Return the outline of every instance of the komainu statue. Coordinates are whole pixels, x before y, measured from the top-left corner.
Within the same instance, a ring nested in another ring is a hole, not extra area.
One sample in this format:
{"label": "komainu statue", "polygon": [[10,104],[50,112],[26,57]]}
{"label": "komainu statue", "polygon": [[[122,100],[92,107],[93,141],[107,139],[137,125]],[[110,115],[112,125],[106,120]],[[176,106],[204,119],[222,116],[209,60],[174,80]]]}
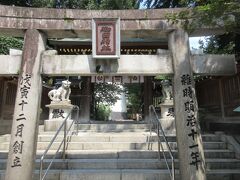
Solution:
{"label": "komainu statue", "polygon": [[171,84],[170,86],[170,81],[168,80],[162,80],[161,83],[162,87],[163,101],[168,101],[173,99],[173,92]]}
{"label": "komainu statue", "polygon": [[49,97],[54,103],[62,101],[66,102],[70,102],[69,98],[70,96],[71,90],[70,88],[71,82],[67,80],[63,81],[62,82],[62,86],[57,89],[51,90],[48,94]]}

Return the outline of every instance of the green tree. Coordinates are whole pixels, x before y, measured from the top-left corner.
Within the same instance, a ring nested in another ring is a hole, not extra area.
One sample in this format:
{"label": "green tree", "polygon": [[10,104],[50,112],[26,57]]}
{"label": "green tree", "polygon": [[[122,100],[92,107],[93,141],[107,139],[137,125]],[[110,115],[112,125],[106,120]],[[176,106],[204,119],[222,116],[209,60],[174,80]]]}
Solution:
{"label": "green tree", "polygon": [[0,4],[4,5],[8,5],[23,6],[29,6],[29,1],[27,0],[0,0]]}
{"label": "green tree", "polygon": [[205,43],[204,41],[200,41],[200,48],[203,49],[204,53],[213,54],[234,54],[235,52],[235,46],[234,39],[235,41],[235,36],[233,33],[229,33],[227,34],[215,36],[212,36],[205,39]]}
{"label": "green tree", "polygon": [[119,99],[118,95],[119,95],[125,91],[118,85],[113,83],[96,83],[94,87],[94,96],[96,104],[101,104],[99,103],[105,104],[111,106],[115,104]]}
{"label": "green tree", "polygon": [[19,49],[21,50],[23,46],[23,40],[21,38],[17,38],[2,36],[0,36],[0,54],[5,54],[5,55],[9,54],[9,49],[13,48],[15,49]]}
{"label": "green tree", "polygon": [[135,0],[102,0],[99,5],[99,9],[114,9],[112,10],[116,9],[114,10],[121,9],[130,9],[137,8],[137,4]]}
{"label": "green tree", "polygon": [[87,9],[91,10],[96,9],[94,10],[101,9],[132,9],[136,7],[136,1],[134,0],[80,0],[82,1],[78,0],[32,0],[31,2],[31,6],[36,7],[45,7],[60,8],[79,9]]}
{"label": "green tree", "polygon": [[143,4],[141,5],[148,9],[152,9],[167,8],[172,8],[186,6],[191,3],[191,1],[187,2],[188,1],[184,2],[186,1],[183,2],[178,0],[138,0],[138,4],[140,4],[138,5]]}
{"label": "green tree", "polygon": [[128,104],[127,104],[130,109],[129,108],[130,112],[128,112],[134,114],[139,113],[141,112],[142,98],[142,89],[140,84],[126,84],[125,87],[126,91],[126,95]]}
{"label": "green tree", "polygon": [[[193,31],[193,30],[203,26],[211,26],[216,27],[220,29],[225,29],[225,32],[237,34],[240,34],[240,5],[239,0],[138,0],[138,3],[142,3],[146,8],[164,8],[187,7],[192,7],[177,13],[170,14],[166,16],[171,22],[176,23],[181,22],[184,28],[189,31]],[[239,37],[235,37],[235,39]],[[235,43],[236,45],[236,40]]]}
{"label": "green tree", "polygon": [[191,32],[203,26],[208,27],[206,26],[211,26],[225,31],[226,34],[222,35],[218,35],[207,38],[207,44],[202,43],[202,47],[206,53],[235,53],[237,61],[240,61],[240,5],[239,0],[180,0],[181,5],[189,6],[193,7],[192,8],[184,10],[178,13],[173,14],[169,14],[168,17],[169,21],[176,23],[180,22],[185,29]]}
{"label": "green tree", "polygon": [[89,4],[91,0],[60,0],[32,0],[31,2],[31,6],[35,7],[39,7],[56,8],[61,8],[78,9],[87,9],[87,5]]}
{"label": "green tree", "polygon": [[119,99],[119,95],[125,91],[119,85],[112,83],[96,83],[94,86],[94,109],[95,119],[100,120],[107,120],[110,114],[110,106],[114,105]]}

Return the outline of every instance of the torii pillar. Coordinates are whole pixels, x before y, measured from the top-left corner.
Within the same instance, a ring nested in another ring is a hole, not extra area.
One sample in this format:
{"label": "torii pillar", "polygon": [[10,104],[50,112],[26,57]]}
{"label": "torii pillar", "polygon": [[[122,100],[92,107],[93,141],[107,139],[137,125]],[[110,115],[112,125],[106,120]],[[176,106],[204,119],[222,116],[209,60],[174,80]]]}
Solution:
{"label": "torii pillar", "polygon": [[41,67],[41,55],[45,48],[46,38],[38,30],[32,29],[26,30],[24,41],[24,46],[22,58],[22,62],[19,77],[18,83],[17,94],[15,105],[12,128],[10,145],[5,180],[33,180],[33,173],[35,165],[35,161],[37,142],[38,128],[38,124],[40,108],[42,85],[42,81],[40,73]]}
{"label": "torii pillar", "polygon": [[185,180],[206,180],[205,161],[202,141],[200,132],[199,123],[197,115],[197,105],[194,82],[193,76],[192,67],[190,63],[190,59],[189,40],[188,35],[185,31],[181,29],[177,29],[169,34],[169,48],[172,54],[174,74],[173,81],[173,92],[175,113],[176,133],[177,142],[178,148],[178,153],[180,172],[180,179]]}
{"label": "torii pillar", "polygon": [[80,123],[86,123],[90,121],[90,116],[91,100],[91,77],[82,77],[83,80],[81,90],[80,108],[80,113],[79,120],[80,118]]}

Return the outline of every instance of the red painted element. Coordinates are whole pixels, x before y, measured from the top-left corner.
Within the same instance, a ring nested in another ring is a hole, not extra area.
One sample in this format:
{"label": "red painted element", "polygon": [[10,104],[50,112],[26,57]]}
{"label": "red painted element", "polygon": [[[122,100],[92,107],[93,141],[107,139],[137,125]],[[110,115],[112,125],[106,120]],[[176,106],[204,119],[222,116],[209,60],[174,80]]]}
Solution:
{"label": "red painted element", "polygon": [[116,22],[112,21],[96,21],[96,55],[116,55]]}

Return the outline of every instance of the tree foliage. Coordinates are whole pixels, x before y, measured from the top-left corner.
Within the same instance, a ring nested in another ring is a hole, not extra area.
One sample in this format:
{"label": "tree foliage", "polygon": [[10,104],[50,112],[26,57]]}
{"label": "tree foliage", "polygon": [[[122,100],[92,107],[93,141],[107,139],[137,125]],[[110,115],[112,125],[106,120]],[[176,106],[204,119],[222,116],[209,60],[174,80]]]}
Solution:
{"label": "tree foliage", "polygon": [[8,5],[21,6],[29,6],[29,0],[0,0],[0,4],[4,5]]}
{"label": "tree foliage", "polygon": [[96,120],[101,120],[105,121],[110,119],[109,118],[111,111],[110,107],[107,105],[101,103],[97,105],[96,114]]}
{"label": "tree foliage", "polygon": [[86,9],[88,4],[89,2],[90,4],[90,0],[59,0],[31,0],[31,5],[32,7],[51,8],[61,8],[78,9]]}
{"label": "tree foliage", "polygon": [[146,8],[164,8],[187,7],[191,7],[178,13],[168,14],[167,17],[170,22],[175,23],[181,23],[182,27],[186,30],[190,32],[203,26],[210,26],[215,27],[219,29],[225,30],[226,34],[218,36],[213,36],[206,39],[206,43],[201,42],[201,46],[205,53],[218,53],[222,54],[231,53],[231,54],[235,53],[238,61],[240,61],[240,4],[239,0],[139,0],[138,2],[143,4]]}
{"label": "tree foliage", "polygon": [[146,9],[151,9],[168,8],[185,7],[193,5],[196,2],[193,0],[138,0],[138,3],[139,5],[142,4],[142,6],[148,8]]}
{"label": "tree foliage", "polygon": [[133,0],[0,0],[0,4],[8,5],[23,6],[42,7],[53,8],[60,8],[79,9],[96,9],[94,10],[103,9],[130,9],[137,8],[137,1]]}
{"label": "tree foliage", "polygon": [[[192,1],[187,5],[192,7],[192,8],[185,10],[182,11],[178,13],[170,14],[168,15],[168,19],[172,21],[173,23],[177,23],[181,22],[184,28],[190,31],[191,31],[200,27],[205,26],[210,26],[208,25],[214,26],[218,28],[224,28],[226,32],[229,32],[240,33],[239,27],[240,23],[238,20],[239,20],[240,12],[240,4],[238,0],[194,0],[196,1]],[[186,5],[190,1],[188,0],[182,0],[181,2]]]}
{"label": "tree foliage", "polygon": [[136,3],[136,1],[134,0],[102,0],[99,5],[99,9],[130,9],[137,8]]}
{"label": "tree foliage", "polygon": [[23,40],[19,38],[8,37],[4,36],[0,36],[0,54],[5,54],[5,55],[9,54],[9,49],[13,48],[16,49],[20,49],[20,51],[23,47]]}
{"label": "tree foliage", "polygon": [[235,52],[235,44],[234,42],[235,38],[234,34],[230,33],[228,34],[221,35],[215,36],[213,36],[205,38],[205,43],[204,41],[200,41],[200,48],[203,49],[204,53],[213,54],[234,54]]}
{"label": "tree foliage", "polygon": [[96,104],[101,104],[99,103],[105,104],[111,106],[115,104],[119,99],[118,95],[125,91],[119,85],[112,83],[96,83],[94,89],[94,96]]}
{"label": "tree foliage", "polygon": [[128,100],[128,105],[131,109],[132,113],[139,113],[141,109],[142,101],[142,89],[140,85],[141,84],[127,84],[129,85],[125,85],[126,92],[126,96]]}

